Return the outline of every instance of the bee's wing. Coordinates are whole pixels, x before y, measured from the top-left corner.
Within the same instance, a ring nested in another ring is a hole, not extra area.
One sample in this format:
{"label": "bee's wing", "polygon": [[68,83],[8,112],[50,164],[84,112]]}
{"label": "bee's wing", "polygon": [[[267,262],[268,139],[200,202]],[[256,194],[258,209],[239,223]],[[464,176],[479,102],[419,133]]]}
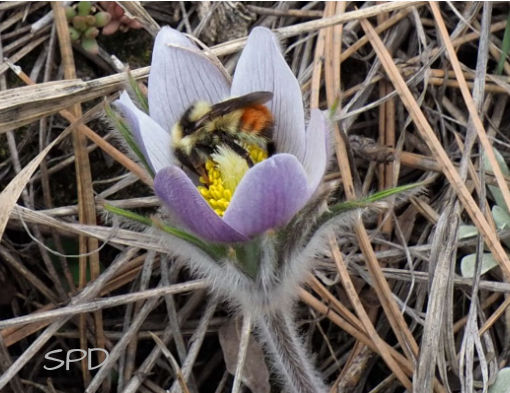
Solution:
{"label": "bee's wing", "polygon": [[262,104],[272,99],[274,93],[265,91],[260,91],[243,95],[245,96],[236,97],[223,101],[212,106],[210,111],[196,122],[195,125],[197,128],[201,126],[212,119],[246,107]]}

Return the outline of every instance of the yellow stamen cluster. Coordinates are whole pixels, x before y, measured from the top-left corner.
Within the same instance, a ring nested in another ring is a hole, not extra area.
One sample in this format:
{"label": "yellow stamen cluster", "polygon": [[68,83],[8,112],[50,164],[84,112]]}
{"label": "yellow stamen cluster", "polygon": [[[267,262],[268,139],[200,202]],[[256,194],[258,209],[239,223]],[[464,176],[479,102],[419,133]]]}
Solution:
{"label": "yellow stamen cluster", "polygon": [[267,153],[264,149],[257,145],[248,145],[245,147],[249,154],[253,162],[256,163],[260,162],[266,159],[267,159]]}
{"label": "yellow stamen cluster", "polygon": [[206,186],[199,186],[198,189],[201,194],[219,216],[223,216],[232,196],[232,190],[224,187],[220,171],[217,167],[217,165],[213,160],[208,160],[206,164],[207,180],[200,176],[199,181]]}
{"label": "yellow stamen cluster", "polygon": [[[201,194],[219,216],[223,216],[229,204],[236,187],[248,169],[248,166],[245,160],[228,148],[220,147],[217,153],[213,154],[211,159],[207,161],[205,167],[208,180],[200,176],[199,180],[203,185],[197,187]],[[245,148],[248,152],[252,160],[255,164],[267,158],[267,151],[256,145],[246,145]]]}

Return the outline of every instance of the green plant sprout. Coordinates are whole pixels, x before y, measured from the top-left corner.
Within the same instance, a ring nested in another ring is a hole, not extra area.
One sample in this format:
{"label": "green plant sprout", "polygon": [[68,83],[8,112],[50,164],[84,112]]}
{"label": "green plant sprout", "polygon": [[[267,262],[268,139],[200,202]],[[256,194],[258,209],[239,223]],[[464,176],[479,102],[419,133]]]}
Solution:
{"label": "green plant sprout", "polygon": [[[498,231],[504,230],[510,228],[510,214],[506,206],[501,190],[497,186],[487,185],[488,188],[496,204],[492,207],[491,211],[496,227]],[[461,260],[460,265],[460,271],[463,278],[471,278],[475,275],[476,253],[465,255]],[[482,275],[499,265],[491,253],[483,253],[481,261],[482,265],[481,270]],[[478,235],[478,229],[473,225],[460,225],[458,234],[459,240],[469,238]],[[510,175],[510,170],[508,166],[500,152],[494,149],[497,162],[501,169],[504,176],[506,177]],[[492,168],[486,156],[484,156],[483,163],[485,171],[492,172]],[[510,239],[502,239],[503,242],[507,248],[510,248]]]}

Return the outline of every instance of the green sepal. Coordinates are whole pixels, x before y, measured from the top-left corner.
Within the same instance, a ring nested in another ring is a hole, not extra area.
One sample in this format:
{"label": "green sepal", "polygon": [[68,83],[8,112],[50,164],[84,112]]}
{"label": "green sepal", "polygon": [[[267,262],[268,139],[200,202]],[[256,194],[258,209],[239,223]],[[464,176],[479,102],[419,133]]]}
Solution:
{"label": "green sepal", "polygon": [[120,132],[131,149],[139,159],[150,174],[154,178],[155,175],[154,172],[148,163],[144,155],[141,151],[133,136],[133,135],[126,123],[116,114],[107,102],[105,105],[105,113],[113,123],[116,129]]}
{"label": "green sepal", "polygon": [[261,246],[259,237],[255,239],[242,243],[231,246],[235,252],[236,266],[238,266],[241,271],[249,277],[255,280],[257,276],[259,270],[260,260],[260,254]]}
{"label": "green sepal", "polygon": [[136,98],[142,109],[143,110],[148,114],[149,114],[149,109],[148,100],[141,90],[136,80],[132,75],[130,71],[129,70],[127,71],[128,81],[130,86]]}
{"label": "green sepal", "polygon": [[172,235],[193,245],[200,249],[216,261],[226,257],[228,253],[228,250],[226,246],[219,244],[214,244],[208,243],[189,233],[180,229],[168,225],[156,219],[149,217],[140,215],[134,212],[127,210],[105,203],[103,206],[105,210],[118,215],[148,226],[153,226],[168,234]]}

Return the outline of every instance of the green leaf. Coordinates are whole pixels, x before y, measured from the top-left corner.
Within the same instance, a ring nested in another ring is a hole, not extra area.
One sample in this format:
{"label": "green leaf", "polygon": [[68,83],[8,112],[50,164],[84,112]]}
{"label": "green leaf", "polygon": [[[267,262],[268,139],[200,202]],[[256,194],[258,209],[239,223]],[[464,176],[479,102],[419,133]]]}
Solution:
{"label": "green leaf", "polygon": [[510,228],[510,215],[507,210],[498,205],[494,205],[492,209],[492,212],[497,229],[500,230]]}
{"label": "green leaf", "polygon": [[220,244],[210,244],[187,232],[171,226],[167,225],[156,219],[140,215],[134,212],[127,210],[105,203],[104,206],[105,210],[145,225],[148,226],[154,226],[167,233],[185,241],[199,248],[214,259],[218,260],[225,257],[227,254],[227,247]]}
{"label": "green leaf", "polygon": [[508,393],[510,389],[509,390],[510,384],[510,367],[506,367],[501,369],[500,369],[498,373],[495,382],[488,388],[488,393]]}
{"label": "green leaf", "polygon": [[81,32],[85,31],[88,27],[87,22],[86,24],[86,19],[84,16],[76,15],[72,20],[72,24],[75,29]]}
{"label": "green leaf", "polygon": [[330,109],[329,110],[329,119],[332,121],[338,109],[340,102],[340,98],[341,97],[337,96],[334,101]]}
{"label": "green leaf", "polygon": [[99,34],[99,30],[95,27],[90,27],[84,32],[83,37],[85,38],[92,39],[96,38]]}
{"label": "green leaf", "polygon": [[129,84],[134,93],[136,98],[142,109],[143,110],[148,114],[149,114],[149,109],[148,100],[141,90],[136,80],[132,75],[130,71],[127,72]]}
{"label": "green leaf", "polygon": [[[63,237],[61,240],[62,249],[64,256],[57,255],[54,250],[57,250],[57,246],[51,238],[46,240],[47,246],[54,252],[49,252],[49,256],[53,263],[58,275],[66,290],[71,290],[68,284],[67,278],[65,276],[60,258],[65,258],[74,283],[77,287],[79,284],[79,256],[80,252],[78,239],[74,238],[67,238]],[[86,280],[88,283],[91,279],[91,274],[90,269],[86,269]],[[103,263],[100,260],[100,272],[104,271]]]}
{"label": "green leaf", "polygon": [[165,224],[158,220],[152,219],[152,224],[156,227],[163,231],[176,237],[186,241],[191,244],[196,246],[213,258],[213,259],[218,260],[223,258],[227,256],[228,252],[227,247],[221,244],[216,244],[208,243],[193,235],[187,232],[171,226]]}
{"label": "green leaf", "polygon": [[361,200],[371,202],[375,202],[400,193],[414,189],[421,186],[426,184],[423,182],[419,182],[417,183],[413,183],[392,188],[380,191],[369,196]]}
{"label": "green leaf", "polygon": [[503,38],[501,50],[501,55],[499,59],[497,67],[496,72],[497,75],[501,75],[503,71],[505,62],[507,57],[510,50],[510,12],[507,17],[507,21]]}
{"label": "green leaf", "polygon": [[477,235],[479,233],[475,225],[460,225],[458,231],[458,236],[459,240],[472,237]]}
{"label": "green leaf", "polygon": [[77,30],[74,28],[70,26],[69,29],[69,31],[72,43],[73,42],[75,42],[79,40],[81,33]]}
{"label": "green leaf", "polygon": [[[507,210],[506,204],[504,200],[503,195],[498,186],[489,185],[488,187],[497,205]],[[500,168],[502,173],[505,177],[510,176],[510,170],[508,166],[500,152],[495,148],[493,148],[495,154],[496,160]],[[485,156],[484,154],[483,159],[484,170],[493,173],[493,171],[489,161],[486,154]]]}
{"label": "green leaf", "polygon": [[425,184],[422,182],[400,186],[380,191],[364,198],[357,200],[340,202],[330,207],[330,215],[332,216],[351,210],[358,208],[362,208],[367,207],[376,202],[382,200],[391,196],[399,194],[403,192],[408,191],[413,189],[424,185]]}
{"label": "green leaf", "polygon": [[[466,256],[462,258],[460,268],[462,277],[466,278],[470,278],[474,277],[475,271],[476,253],[466,255]],[[491,253],[483,253],[481,263],[482,263],[481,274],[485,274],[487,272],[498,265],[498,263],[492,255]]]}
{"label": "green leaf", "polygon": [[147,226],[152,226],[153,223],[150,217],[143,216],[131,211],[120,208],[107,203],[103,204],[104,209],[110,212],[121,216],[137,222],[143,224]]}
{"label": "green leaf", "polygon": [[81,16],[85,16],[89,14],[91,10],[92,6],[92,3],[89,1],[80,1],[78,4],[78,14]]}
{"label": "green leaf", "polygon": [[[495,148],[493,148],[495,154],[496,160],[504,176],[510,176],[510,170],[504,158],[500,152]],[[488,170],[493,172],[492,168],[486,155],[484,155],[484,164],[485,170]]]}
{"label": "green leaf", "polygon": [[105,105],[105,112],[108,117],[113,123],[116,129],[120,132],[131,149],[139,159],[146,169],[153,178],[155,176],[154,172],[148,163],[144,155],[141,151],[138,145],[135,140],[131,131],[125,122],[116,114],[107,102]]}
{"label": "green leaf", "polygon": [[[492,209],[492,213],[496,226],[498,230],[502,230],[510,228],[510,215],[507,210],[495,204]],[[502,242],[510,249],[510,239],[502,239]]]}
{"label": "green leaf", "polygon": [[74,7],[68,6],[65,9],[66,18],[68,22],[71,22],[72,20],[76,15],[76,11]]}
{"label": "green leaf", "polygon": [[424,185],[426,183],[420,182],[418,183],[413,183],[384,190],[373,194],[367,197],[357,200],[346,201],[337,203],[329,207],[329,211],[321,215],[310,232],[310,237],[324,224],[331,219],[341,214],[351,210],[373,206],[374,202],[380,201],[386,198]]}
{"label": "green leaf", "polygon": [[88,53],[96,55],[99,53],[99,47],[97,41],[93,38],[88,38],[84,37],[81,42],[81,44],[82,48],[88,52]]}
{"label": "green leaf", "polygon": [[106,26],[111,20],[111,16],[108,12],[104,12],[102,11],[95,14],[95,16],[96,21],[95,25],[100,28]]}

